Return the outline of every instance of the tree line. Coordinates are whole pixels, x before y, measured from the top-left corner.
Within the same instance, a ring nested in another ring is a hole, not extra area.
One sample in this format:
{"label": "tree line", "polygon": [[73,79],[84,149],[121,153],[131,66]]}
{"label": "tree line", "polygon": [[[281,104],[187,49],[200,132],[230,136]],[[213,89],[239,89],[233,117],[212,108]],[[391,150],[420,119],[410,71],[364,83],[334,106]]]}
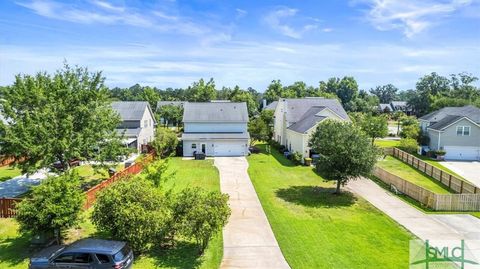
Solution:
{"label": "tree line", "polygon": [[186,88],[168,88],[164,89],[136,84],[128,88],[113,88],[110,92],[112,98],[116,100],[129,101],[140,100],[147,101],[155,108],[157,101],[176,101],[207,102],[211,100],[229,100],[237,102],[246,102],[250,116],[257,115],[261,108],[263,98],[268,104],[281,98],[293,98],[316,97],[337,98],[348,112],[376,113],[380,103],[389,103],[393,101],[406,101],[408,105],[415,115],[420,116],[435,110],[448,106],[461,106],[470,104],[480,106],[480,88],[475,85],[479,78],[467,73],[452,74],[448,77],[433,72],[422,77],[417,81],[414,89],[401,90],[392,84],[380,85],[367,90],[360,89],[355,78],[350,76],[346,76],[342,78],[334,77],[319,82],[318,86],[310,86],[301,80],[289,85],[283,85],[281,80],[273,80],[268,86],[263,93],[251,88],[243,89],[238,86],[232,88],[228,87],[217,88],[213,78],[207,81],[201,79]]}

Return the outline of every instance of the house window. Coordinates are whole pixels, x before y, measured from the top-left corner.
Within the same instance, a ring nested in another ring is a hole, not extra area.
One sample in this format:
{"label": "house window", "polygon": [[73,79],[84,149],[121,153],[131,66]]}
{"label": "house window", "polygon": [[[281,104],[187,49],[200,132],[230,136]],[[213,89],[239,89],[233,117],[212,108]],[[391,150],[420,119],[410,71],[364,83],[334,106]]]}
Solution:
{"label": "house window", "polygon": [[457,126],[457,136],[469,136],[470,134],[470,126]]}
{"label": "house window", "polygon": [[191,149],[196,149],[196,144],[194,142],[191,147],[193,148]]}

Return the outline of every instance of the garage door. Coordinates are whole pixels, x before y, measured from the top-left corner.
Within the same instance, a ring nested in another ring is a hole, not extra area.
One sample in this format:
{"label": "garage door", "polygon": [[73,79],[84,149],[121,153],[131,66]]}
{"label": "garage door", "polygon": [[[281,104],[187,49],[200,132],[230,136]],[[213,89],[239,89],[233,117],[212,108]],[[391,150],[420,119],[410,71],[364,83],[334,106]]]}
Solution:
{"label": "garage door", "polygon": [[245,145],[242,141],[237,143],[218,143],[214,144],[214,156],[244,156],[245,154]]}
{"label": "garage door", "polygon": [[445,146],[446,156],[445,154],[445,159],[450,160],[480,160],[480,147],[472,147],[452,146]]}

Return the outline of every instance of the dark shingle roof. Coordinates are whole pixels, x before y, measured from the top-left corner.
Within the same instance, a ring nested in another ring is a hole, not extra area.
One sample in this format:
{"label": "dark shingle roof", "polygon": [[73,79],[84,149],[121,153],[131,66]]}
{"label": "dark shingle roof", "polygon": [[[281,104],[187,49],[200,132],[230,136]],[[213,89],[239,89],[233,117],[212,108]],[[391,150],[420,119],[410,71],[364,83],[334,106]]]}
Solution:
{"label": "dark shingle roof", "polygon": [[177,106],[183,106],[185,102],[186,101],[159,101],[157,102],[156,111],[158,111],[162,108],[161,107],[168,105]]}
{"label": "dark shingle roof", "polygon": [[186,102],[184,106],[183,122],[249,122],[247,107],[245,102],[208,102],[202,103],[198,102]]}
{"label": "dark shingle roof", "polygon": [[439,122],[443,119],[448,116],[459,116],[466,117],[480,125],[480,108],[470,105],[466,106],[460,107],[446,107],[428,114],[421,117],[419,119],[432,122]]}
{"label": "dark shingle roof", "polygon": [[319,97],[317,98],[313,98],[291,99],[285,99],[286,114],[286,118],[287,122],[294,123],[300,121],[308,110],[312,107],[316,106],[319,107],[324,107],[328,108],[345,120],[348,120],[349,118],[346,112],[340,103],[337,99],[327,99]]}
{"label": "dark shingle roof", "polygon": [[317,115],[319,112],[325,109],[325,107],[315,106],[316,107],[311,107],[302,117],[302,119],[289,126],[287,129],[293,130],[293,131],[301,133],[304,133],[310,129],[314,126],[319,122],[326,118],[325,116],[321,116]]}
{"label": "dark shingle roof", "polygon": [[263,110],[275,110],[278,103],[278,101],[273,101],[273,102],[269,104],[265,107],[264,106]]}
{"label": "dark shingle roof", "polygon": [[446,127],[452,124],[462,118],[465,118],[462,116],[448,115],[441,120],[433,124],[428,127],[430,129],[437,130],[441,131],[442,130]]}
{"label": "dark shingle roof", "polygon": [[391,105],[389,104],[379,104],[379,108],[381,111],[385,111],[387,108],[389,111],[393,111],[393,109]]}
{"label": "dark shingle roof", "polygon": [[120,116],[123,121],[126,121],[141,120],[145,111],[145,109],[148,109],[152,114],[152,118],[153,116],[149,103],[144,101],[120,101],[116,102],[112,102],[111,106]]}

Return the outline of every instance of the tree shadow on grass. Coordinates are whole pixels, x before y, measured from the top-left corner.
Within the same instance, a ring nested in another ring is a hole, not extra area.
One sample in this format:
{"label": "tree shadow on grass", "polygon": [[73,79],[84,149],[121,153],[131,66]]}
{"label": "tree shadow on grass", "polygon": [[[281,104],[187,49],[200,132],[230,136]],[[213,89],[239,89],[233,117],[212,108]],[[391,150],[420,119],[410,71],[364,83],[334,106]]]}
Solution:
{"label": "tree shadow on grass", "polygon": [[341,194],[334,194],[335,188],[325,188],[317,186],[290,186],[292,187],[277,190],[276,193],[277,197],[294,204],[310,207],[324,207],[328,208],[337,207],[347,207],[352,205],[356,203],[357,198],[350,192],[343,190]]}
{"label": "tree shadow on grass", "polygon": [[160,248],[155,248],[146,253],[145,256],[153,258],[156,266],[161,267],[175,268],[190,269],[196,268],[201,265],[201,257],[199,253],[198,245],[197,245],[192,242],[180,241],[175,243],[174,247],[166,249]]}
{"label": "tree shadow on grass", "polygon": [[33,254],[40,250],[41,248],[31,246],[30,242],[31,236],[27,233],[20,236],[2,239],[0,239],[0,261],[11,264],[13,266],[23,263]]}

